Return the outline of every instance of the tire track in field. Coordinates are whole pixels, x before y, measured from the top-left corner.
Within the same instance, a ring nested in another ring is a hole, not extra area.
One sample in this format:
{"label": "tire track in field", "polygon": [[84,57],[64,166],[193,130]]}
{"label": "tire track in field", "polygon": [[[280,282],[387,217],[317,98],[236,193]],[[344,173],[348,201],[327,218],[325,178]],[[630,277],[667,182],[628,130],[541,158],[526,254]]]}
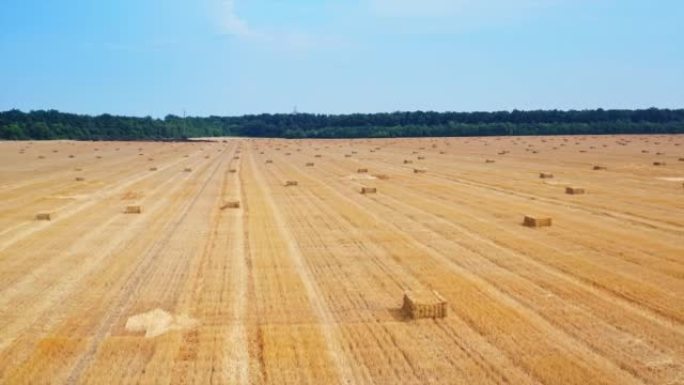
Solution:
{"label": "tire track in field", "polygon": [[321,320],[320,328],[323,333],[329,352],[338,372],[341,381],[346,384],[356,383],[351,366],[346,357],[342,356],[343,349],[340,344],[338,333],[333,330],[335,323],[328,306],[321,298],[320,291],[310,270],[306,264],[296,241],[287,229],[287,225],[280,210],[274,202],[271,189],[258,168],[250,151],[250,161],[254,176],[263,191],[264,200],[270,209],[282,238],[287,247],[287,253],[299,273],[308,298],[317,317]]}
{"label": "tire track in field", "polygon": [[118,302],[105,316],[90,342],[89,347],[72,368],[64,384],[75,385],[94,357],[101,343],[129,305],[138,289],[144,282],[150,270],[155,266],[154,262],[161,257],[161,253],[166,245],[178,230],[203,192],[214,178],[221,165],[221,157],[218,160],[199,190],[185,205],[179,212],[178,220],[170,224],[163,237],[158,238],[141,258],[138,264],[129,276],[121,291]]}

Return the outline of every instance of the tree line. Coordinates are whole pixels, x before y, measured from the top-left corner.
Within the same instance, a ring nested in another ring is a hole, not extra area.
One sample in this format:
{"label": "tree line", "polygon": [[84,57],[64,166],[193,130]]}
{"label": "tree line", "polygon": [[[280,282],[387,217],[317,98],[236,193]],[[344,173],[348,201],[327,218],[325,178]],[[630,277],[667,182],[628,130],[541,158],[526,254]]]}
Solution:
{"label": "tree line", "polygon": [[477,112],[404,112],[336,115],[298,113],[292,114],[266,114],[225,117],[214,116],[185,118],[170,114],[163,118],[116,116],[108,114],[95,116],[64,113],[53,110],[41,110],[26,112],[14,109],[0,113],[0,139],[17,140],[75,139],[80,140],[154,140],[183,139],[191,137],[231,136],[297,138],[327,138],[465,136],[544,135],[684,133],[684,109],[663,109],[652,108],[633,110],[556,110]]}

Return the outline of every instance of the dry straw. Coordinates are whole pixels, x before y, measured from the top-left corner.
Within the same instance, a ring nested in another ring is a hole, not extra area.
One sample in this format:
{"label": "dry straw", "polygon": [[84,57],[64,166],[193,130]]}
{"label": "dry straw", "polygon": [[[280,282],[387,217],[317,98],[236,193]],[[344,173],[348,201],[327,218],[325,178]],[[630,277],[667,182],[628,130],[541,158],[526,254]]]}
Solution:
{"label": "dry straw", "polygon": [[240,208],[240,202],[238,201],[229,201],[231,202],[227,202],[219,208],[222,210],[229,209],[229,208],[234,209]]}
{"label": "dry straw", "polygon": [[524,220],[523,222],[524,226],[531,227],[547,227],[552,225],[552,219],[549,217],[541,217],[537,216],[525,215]]}
{"label": "dry straw", "polygon": [[142,211],[141,206],[137,205],[131,205],[126,207],[124,213],[127,214],[140,214]]}
{"label": "dry straw", "polygon": [[584,188],[576,187],[566,187],[565,192],[567,193],[565,194],[576,195],[585,194],[585,190]]}
{"label": "dry straw", "polygon": [[412,319],[443,318],[447,316],[447,303],[444,298],[434,291],[408,291],[404,293],[402,310],[406,316]]}

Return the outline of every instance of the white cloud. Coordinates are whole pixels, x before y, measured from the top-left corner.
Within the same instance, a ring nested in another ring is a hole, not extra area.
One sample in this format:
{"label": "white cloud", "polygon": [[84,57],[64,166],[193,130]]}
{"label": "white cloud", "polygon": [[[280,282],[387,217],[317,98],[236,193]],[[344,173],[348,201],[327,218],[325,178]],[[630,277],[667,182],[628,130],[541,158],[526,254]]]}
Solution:
{"label": "white cloud", "polygon": [[278,50],[285,51],[308,51],[314,49],[330,47],[336,44],[342,44],[337,39],[313,34],[308,32],[291,28],[279,28],[275,29],[262,26],[254,27],[236,13],[235,0],[209,0],[213,3],[210,8],[211,16],[214,20],[218,33],[223,36],[229,36],[241,39],[243,41],[266,45]]}
{"label": "white cloud", "polygon": [[233,0],[218,0],[214,5],[212,12],[214,18],[220,34],[242,37],[253,35],[253,32],[248,25],[246,21],[242,20],[236,13],[235,8],[235,4]]}

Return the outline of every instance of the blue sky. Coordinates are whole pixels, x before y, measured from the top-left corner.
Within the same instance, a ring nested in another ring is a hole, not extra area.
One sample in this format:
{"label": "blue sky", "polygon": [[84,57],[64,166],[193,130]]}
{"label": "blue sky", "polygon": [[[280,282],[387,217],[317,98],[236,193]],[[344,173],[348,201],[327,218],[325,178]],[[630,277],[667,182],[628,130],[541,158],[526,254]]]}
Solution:
{"label": "blue sky", "polygon": [[169,113],[195,115],[235,115],[266,112],[290,112],[296,105],[300,112],[337,113],[413,110],[457,111],[531,109],[684,107],[684,1],[675,0],[293,0],[3,0],[0,9],[0,109],[57,109],[68,112],[163,116]]}

